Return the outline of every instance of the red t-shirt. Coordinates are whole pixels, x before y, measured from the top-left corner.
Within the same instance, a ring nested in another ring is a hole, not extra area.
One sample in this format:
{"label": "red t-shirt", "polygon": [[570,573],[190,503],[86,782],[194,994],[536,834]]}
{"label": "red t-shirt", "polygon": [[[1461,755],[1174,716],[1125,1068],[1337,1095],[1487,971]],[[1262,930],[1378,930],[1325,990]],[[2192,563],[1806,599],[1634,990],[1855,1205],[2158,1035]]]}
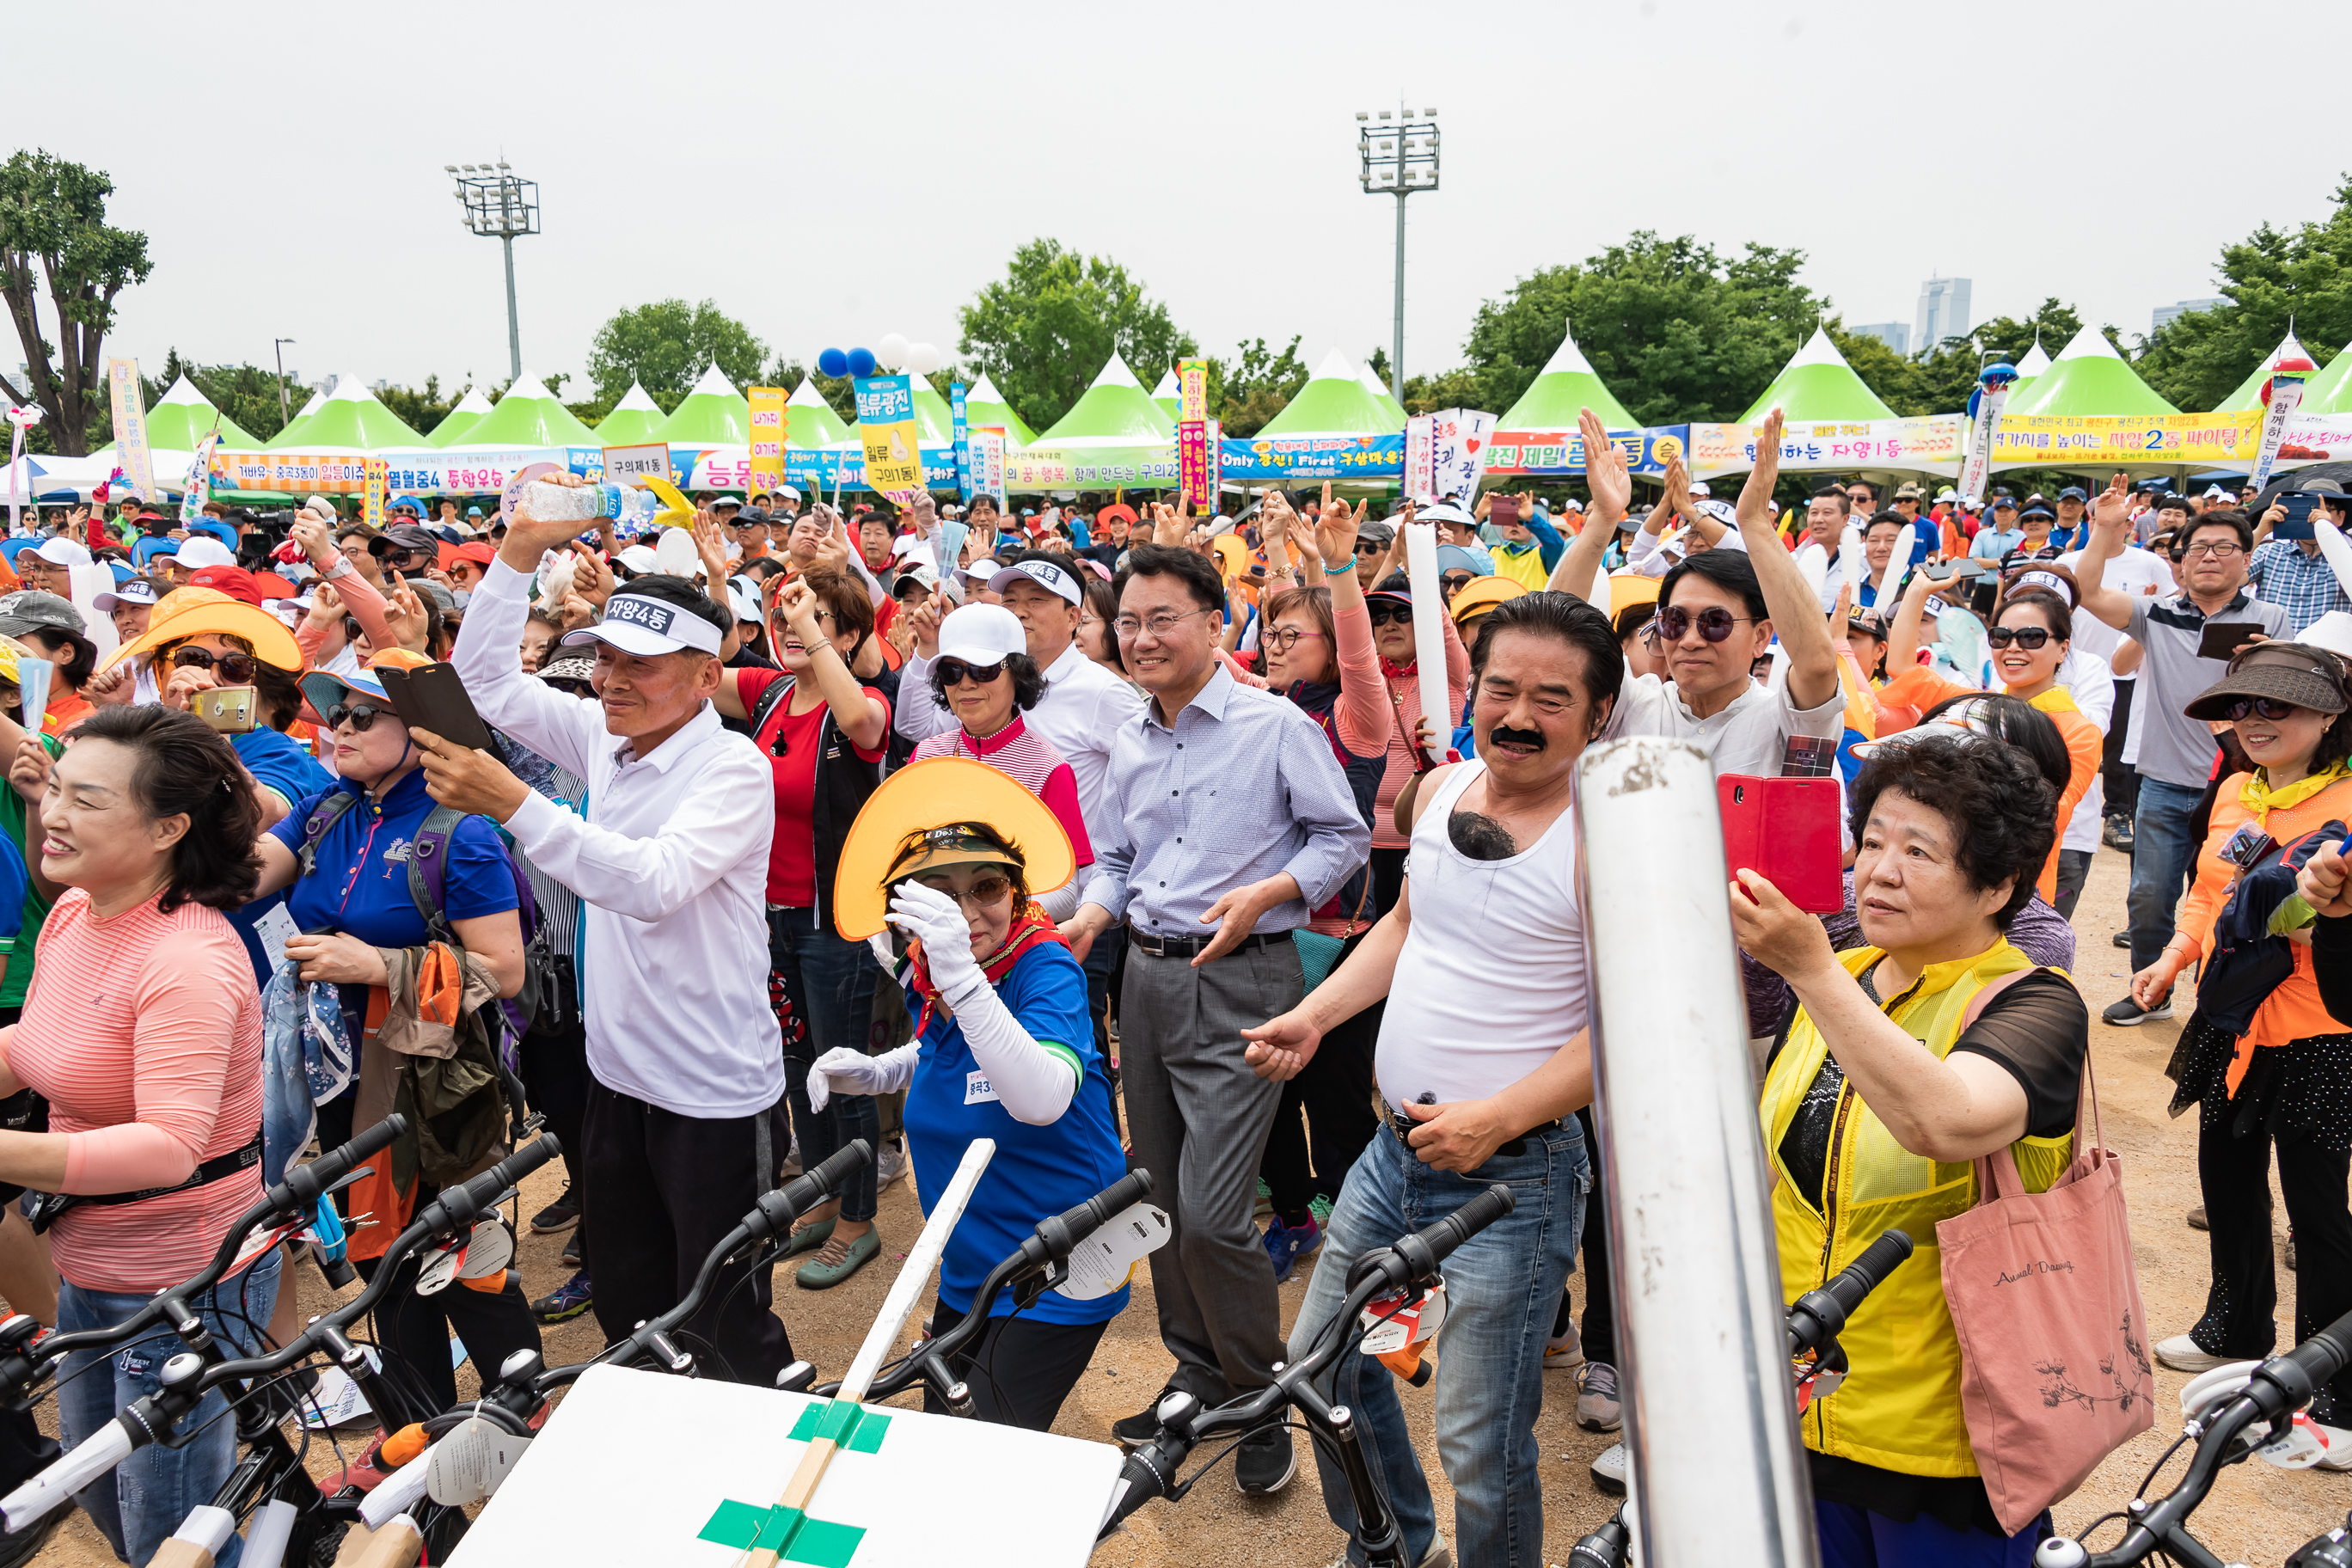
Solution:
{"label": "red t-shirt", "polygon": [[[789,712],[791,699],[779,699],[754,739],[771,761],[774,779],[777,826],[772,843],[766,895],[768,903],[798,910],[814,907],[816,875],[813,819],[819,739],[827,707],[822,701],[798,716]],[[790,679],[786,672],[747,668],[737,671],[739,694],[747,710],[757,707],[760,697],[776,681]],[[886,755],[888,700],[884,693],[867,686],[864,694],[883,705],[886,714],[885,746],[871,751],[851,744],[856,757],[876,763]]]}

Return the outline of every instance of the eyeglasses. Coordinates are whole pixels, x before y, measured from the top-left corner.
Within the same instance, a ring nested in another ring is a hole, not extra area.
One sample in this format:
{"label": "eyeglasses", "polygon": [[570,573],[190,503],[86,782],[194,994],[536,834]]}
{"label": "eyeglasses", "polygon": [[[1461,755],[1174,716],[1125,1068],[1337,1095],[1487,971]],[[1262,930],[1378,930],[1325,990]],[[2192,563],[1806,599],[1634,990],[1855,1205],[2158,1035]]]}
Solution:
{"label": "eyeglasses", "polygon": [[2007,648],[2012,644],[2027,651],[2039,650],[2047,645],[2053,635],[2046,627],[2029,627],[2012,628],[1997,626],[1987,629],[1986,637],[1990,647],[1997,649]]}
{"label": "eyeglasses", "polygon": [[1112,622],[1115,632],[1120,640],[1132,640],[1147,628],[1155,639],[1164,638],[1171,635],[1184,620],[1196,616],[1215,613],[1213,609],[1204,607],[1181,613],[1161,611],[1155,613],[1146,620],[1139,620],[1134,616],[1122,614]]}
{"label": "eyeglasses", "polygon": [[973,664],[954,658],[944,658],[935,663],[934,669],[942,686],[951,687],[968,680],[983,686],[992,683],[1004,672],[1007,662],[1002,658],[985,666]]}
{"label": "eyeglasses", "polygon": [[331,731],[340,730],[347,721],[355,733],[365,733],[376,720],[387,711],[364,703],[353,704],[340,703],[331,706],[325,716]]}
{"label": "eyeglasses", "polygon": [[232,684],[244,684],[254,680],[258,662],[251,656],[240,653],[215,655],[201,646],[184,646],[173,651],[171,662],[174,668],[215,668]]}
{"label": "eyeglasses", "polygon": [[[1709,644],[1720,644],[1729,637],[1735,625],[1752,621],[1750,617],[1735,616],[1720,606],[1709,606],[1697,615],[1695,624],[1702,638]],[[1661,610],[1654,620],[1659,631],[1667,641],[1679,643],[1694,624],[1694,619],[1686,610],[1676,607]]]}
{"label": "eyeglasses", "polygon": [[2241,697],[2231,702],[2224,712],[2231,721],[2242,721],[2252,715],[2257,715],[2265,721],[2281,721],[2298,710],[2298,705],[2273,699]]}
{"label": "eyeglasses", "polygon": [[1321,631],[1293,627],[1279,627],[1265,633],[1263,639],[1265,646],[1276,651],[1287,652],[1302,638],[1321,638],[1324,635]]}
{"label": "eyeglasses", "polygon": [[977,878],[968,889],[961,892],[954,889],[942,879],[919,878],[915,879],[919,885],[957,901],[960,905],[967,902],[977,908],[990,908],[1004,900],[1010,893],[1013,885],[1010,878],[1001,874],[990,874]]}
{"label": "eyeglasses", "polygon": [[2228,560],[2242,552],[2242,546],[2233,542],[2210,542],[2190,544],[2184,549],[2184,555],[2188,557],[2205,557],[2217,560]]}
{"label": "eyeglasses", "polygon": [[1412,605],[1390,600],[1367,605],[1367,614],[1370,624],[1376,626],[1398,622],[1410,623],[1412,616]]}

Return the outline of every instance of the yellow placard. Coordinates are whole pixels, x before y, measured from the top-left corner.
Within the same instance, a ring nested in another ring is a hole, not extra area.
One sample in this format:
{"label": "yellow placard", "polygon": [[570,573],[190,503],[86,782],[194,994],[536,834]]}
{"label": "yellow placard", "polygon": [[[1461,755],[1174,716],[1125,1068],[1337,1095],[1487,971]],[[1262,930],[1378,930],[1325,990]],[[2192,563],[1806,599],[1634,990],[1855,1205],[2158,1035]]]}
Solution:
{"label": "yellow placard", "polygon": [[784,483],[784,451],[789,426],[788,395],[784,388],[754,386],[746,389],[750,416],[749,468],[751,489],[771,492]]}

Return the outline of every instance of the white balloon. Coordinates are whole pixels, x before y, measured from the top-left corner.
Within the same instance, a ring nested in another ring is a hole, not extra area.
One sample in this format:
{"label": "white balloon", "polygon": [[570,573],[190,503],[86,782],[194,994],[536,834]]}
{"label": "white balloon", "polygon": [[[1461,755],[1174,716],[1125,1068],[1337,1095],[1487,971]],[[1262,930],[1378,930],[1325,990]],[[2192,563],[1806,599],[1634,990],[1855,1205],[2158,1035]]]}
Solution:
{"label": "white balloon", "polygon": [[658,572],[677,575],[689,575],[700,569],[700,561],[696,543],[689,531],[683,528],[670,527],[663,529],[655,547],[656,567]]}
{"label": "white balloon", "polygon": [[904,335],[894,332],[881,338],[876,347],[875,352],[877,362],[889,371],[898,372],[906,366],[909,345]]}
{"label": "white balloon", "polygon": [[917,374],[929,375],[940,368],[941,355],[936,345],[927,342],[912,344],[908,352],[908,368]]}

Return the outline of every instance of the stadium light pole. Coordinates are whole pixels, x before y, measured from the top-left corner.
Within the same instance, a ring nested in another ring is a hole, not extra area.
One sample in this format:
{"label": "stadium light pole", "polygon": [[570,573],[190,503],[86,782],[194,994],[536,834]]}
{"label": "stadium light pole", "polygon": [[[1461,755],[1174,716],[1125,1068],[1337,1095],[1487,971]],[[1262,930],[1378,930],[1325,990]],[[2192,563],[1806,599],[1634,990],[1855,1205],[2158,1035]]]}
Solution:
{"label": "stadium light pole", "polygon": [[503,158],[495,163],[444,165],[456,181],[456,196],[463,205],[465,226],[478,236],[499,237],[503,245],[512,378],[520,379],[521,365],[512,246],[514,237],[541,233],[537,184],[514,175]]}
{"label": "stadium light pole", "polygon": [[1364,194],[1393,195],[1396,204],[1396,241],[1393,328],[1391,370],[1391,395],[1402,403],[1405,289],[1405,202],[1409,195],[1439,187],[1439,130],[1435,108],[1425,108],[1417,121],[1402,104],[1397,110],[1359,111],[1360,179]]}

